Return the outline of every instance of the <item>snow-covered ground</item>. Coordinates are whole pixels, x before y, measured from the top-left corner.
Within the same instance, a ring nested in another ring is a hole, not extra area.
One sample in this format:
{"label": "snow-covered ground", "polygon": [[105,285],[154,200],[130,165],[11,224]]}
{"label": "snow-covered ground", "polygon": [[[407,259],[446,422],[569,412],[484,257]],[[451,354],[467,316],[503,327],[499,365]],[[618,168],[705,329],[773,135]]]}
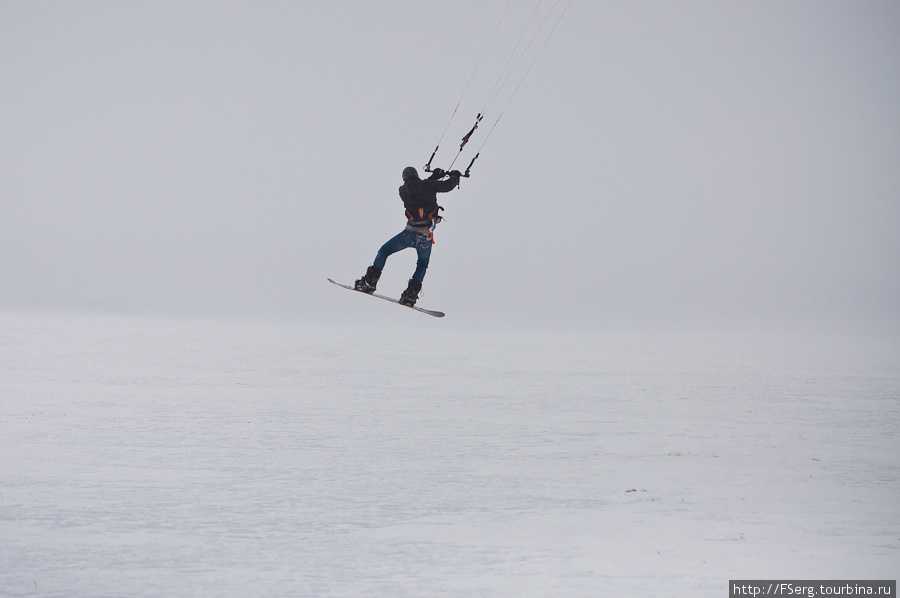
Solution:
{"label": "snow-covered ground", "polygon": [[521,334],[461,332],[449,321],[428,323],[425,332],[317,325],[7,314],[0,317],[0,596],[727,596],[728,579],[898,579],[900,572],[900,349],[896,337],[765,334]]}

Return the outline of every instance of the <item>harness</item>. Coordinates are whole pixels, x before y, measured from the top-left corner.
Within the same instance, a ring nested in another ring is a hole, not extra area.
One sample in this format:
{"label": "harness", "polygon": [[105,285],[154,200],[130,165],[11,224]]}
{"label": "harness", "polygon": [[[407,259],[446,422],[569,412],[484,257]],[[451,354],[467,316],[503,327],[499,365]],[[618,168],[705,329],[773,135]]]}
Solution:
{"label": "harness", "polygon": [[406,215],[408,220],[406,230],[414,233],[428,236],[433,244],[435,243],[433,233],[437,225],[443,219],[439,214],[444,208],[439,205],[430,212],[426,213],[426,207],[413,208],[416,213],[411,213],[410,209],[406,209]]}

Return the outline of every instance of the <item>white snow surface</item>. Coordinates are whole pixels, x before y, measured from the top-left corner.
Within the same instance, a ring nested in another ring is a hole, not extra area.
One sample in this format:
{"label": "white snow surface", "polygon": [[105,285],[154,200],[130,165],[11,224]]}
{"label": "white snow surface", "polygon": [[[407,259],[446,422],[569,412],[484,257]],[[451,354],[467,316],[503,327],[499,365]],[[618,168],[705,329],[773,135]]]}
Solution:
{"label": "white snow surface", "polygon": [[0,596],[567,596],[727,596],[728,579],[897,579],[900,572],[900,344],[895,336],[764,333],[510,333],[456,330],[451,321],[390,328],[130,317],[8,314],[0,315]]}

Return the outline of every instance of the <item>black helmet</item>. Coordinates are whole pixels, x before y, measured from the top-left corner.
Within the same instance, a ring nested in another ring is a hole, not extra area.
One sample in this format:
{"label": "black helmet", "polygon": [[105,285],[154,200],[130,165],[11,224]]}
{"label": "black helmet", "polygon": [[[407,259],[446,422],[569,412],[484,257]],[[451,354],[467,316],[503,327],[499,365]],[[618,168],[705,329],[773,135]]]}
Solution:
{"label": "black helmet", "polygon": [[404,181],[411,180],[418,180],[419,176],[417,171],[413,166],[409,166],[404,169],[402,173],[402,177]]}

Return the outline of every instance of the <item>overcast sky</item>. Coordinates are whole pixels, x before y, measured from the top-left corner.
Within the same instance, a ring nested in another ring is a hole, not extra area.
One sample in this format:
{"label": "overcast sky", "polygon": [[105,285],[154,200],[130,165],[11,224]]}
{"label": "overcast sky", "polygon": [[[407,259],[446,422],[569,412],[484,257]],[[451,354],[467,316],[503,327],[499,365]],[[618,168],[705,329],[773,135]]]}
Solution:
{"label": "overcast sky", "polygon": [[[445,311],[458,323],[575,321],[588,326],[623,320],[811,319],[825,324],[858,321],[899,324],[900,296],[900,3],[889,1],[651,2],[574,0],[458,190],[441,197],[444,212],[420,304]],[[325,277],[350,282],[364,272],[381,244],[405,225],[398,189],[402,167],[426,163],[507,5],[507,0],[340,2],[53,2],[0,0],[0,309],[84,309],[115,312],[276,315],[336,320],[350,314],[408,320],[412,314],[334,289]],[[513,0],[433,164],[446,168],[503,68],[537,2]],[[415,267],[413,251],[391,257],[379,290],[398,296]],[[503,106],[492,104],[468,149],[477,150]],[[544,0],[537,19],[553,6]]]}

